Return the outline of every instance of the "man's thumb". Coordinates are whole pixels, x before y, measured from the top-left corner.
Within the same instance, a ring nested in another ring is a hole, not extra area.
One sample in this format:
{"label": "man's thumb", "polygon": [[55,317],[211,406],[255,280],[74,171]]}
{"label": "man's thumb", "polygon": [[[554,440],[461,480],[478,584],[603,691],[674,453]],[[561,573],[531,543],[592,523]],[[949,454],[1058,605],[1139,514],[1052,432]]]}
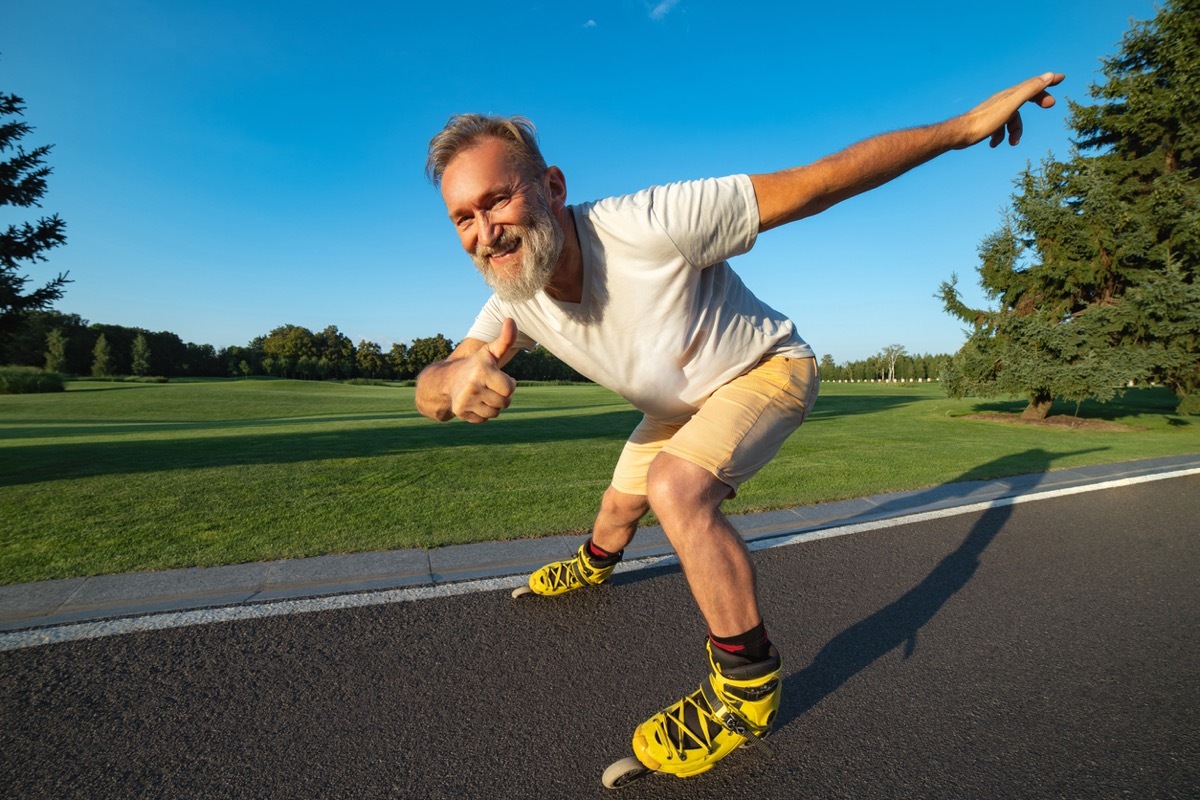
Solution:
{"label": "man's thumb", "polygon": [[515,342],[517,330],[514,320],[510,318],[506,318],[503,323],[501,332],[497,338],[487,345],[492,356],[498,360],[502,359]]}

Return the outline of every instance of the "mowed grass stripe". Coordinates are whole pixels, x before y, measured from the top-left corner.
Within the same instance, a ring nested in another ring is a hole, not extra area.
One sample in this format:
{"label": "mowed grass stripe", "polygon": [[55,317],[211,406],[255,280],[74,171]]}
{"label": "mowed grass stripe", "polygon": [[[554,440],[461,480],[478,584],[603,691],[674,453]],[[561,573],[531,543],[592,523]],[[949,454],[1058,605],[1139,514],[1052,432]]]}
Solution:
{"label": "mowed grass stripe", "polygon": [[[161,384],[73,383],[65,394],[0,396],[0,584],[89,575],[529,537],[587,530],[625,438],[641,416],[624,401],[597,386],[521,386],[512,409],[483,426],[432,423],[415,413],[412,388],[253,380]],[[1022,404],[948,400],[935,385],[827,384],[807,425],[787,442],[777,459],[726,506],[731,513],[766,510],[953,482],[1140,458],[1200,452],[1200,433],[1190,419],[1173,415],[1174,397],[1162,390],[1135,390],[1108,406],[1084,406],[1083,413],[1129,424],[1124,432],[1036,428],[962,419],[976,410],[1020,411]]]}

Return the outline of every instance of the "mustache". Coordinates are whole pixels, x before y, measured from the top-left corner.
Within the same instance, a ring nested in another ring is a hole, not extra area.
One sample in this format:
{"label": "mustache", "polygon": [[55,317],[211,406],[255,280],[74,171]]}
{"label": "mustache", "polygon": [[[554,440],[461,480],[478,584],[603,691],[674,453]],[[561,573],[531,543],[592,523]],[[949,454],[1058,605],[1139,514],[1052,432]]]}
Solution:
{"label": "mustache", "polygon": [[509,251],[519,244],[522,238],[521,233],[511,228],[505,228],[492,245],[478,244],[475,250],[475,255],[480,258],[486,258],[499,253],[504,253]]}

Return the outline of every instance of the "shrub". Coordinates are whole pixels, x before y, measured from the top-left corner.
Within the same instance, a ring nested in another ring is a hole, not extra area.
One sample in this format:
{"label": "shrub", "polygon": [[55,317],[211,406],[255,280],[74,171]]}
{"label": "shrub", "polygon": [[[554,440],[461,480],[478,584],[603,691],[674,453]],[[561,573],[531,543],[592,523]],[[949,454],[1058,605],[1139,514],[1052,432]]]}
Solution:
{"label": "shrub", "polygon": [[0,368],[0,394],[20,394],[58,392],[65,391],[65,386],[62,376],[55,372],[49,372],[33,367],[9,366]]}
{"label": "shrub", "polygon": [[137,383],[164,384],[170,382],[170,378],[165,376],[144,376],[122,375],[106,375],[101,377],[91,376],[75,376],[74,380],[82,382],[117,383]]}

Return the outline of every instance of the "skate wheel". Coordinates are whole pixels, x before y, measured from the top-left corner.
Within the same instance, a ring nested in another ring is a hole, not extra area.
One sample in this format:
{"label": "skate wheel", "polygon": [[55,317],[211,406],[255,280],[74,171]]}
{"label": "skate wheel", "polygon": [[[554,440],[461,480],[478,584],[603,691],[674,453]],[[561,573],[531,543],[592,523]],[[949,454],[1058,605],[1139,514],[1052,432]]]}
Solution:
{"label": "skate wheel", "polygon": [[527,585],[522,585],[512,591],[512,598],[516,599],[527,595],[534,594],[533,590]]}
{"label": "skate wheel", "polygon": [[635,757],[630,756],[614,763],[605,770],[602,776],[602,782],[605,787],[611,789],[618,789],[628,785],[646,776],[652,771],[644,765]]}

